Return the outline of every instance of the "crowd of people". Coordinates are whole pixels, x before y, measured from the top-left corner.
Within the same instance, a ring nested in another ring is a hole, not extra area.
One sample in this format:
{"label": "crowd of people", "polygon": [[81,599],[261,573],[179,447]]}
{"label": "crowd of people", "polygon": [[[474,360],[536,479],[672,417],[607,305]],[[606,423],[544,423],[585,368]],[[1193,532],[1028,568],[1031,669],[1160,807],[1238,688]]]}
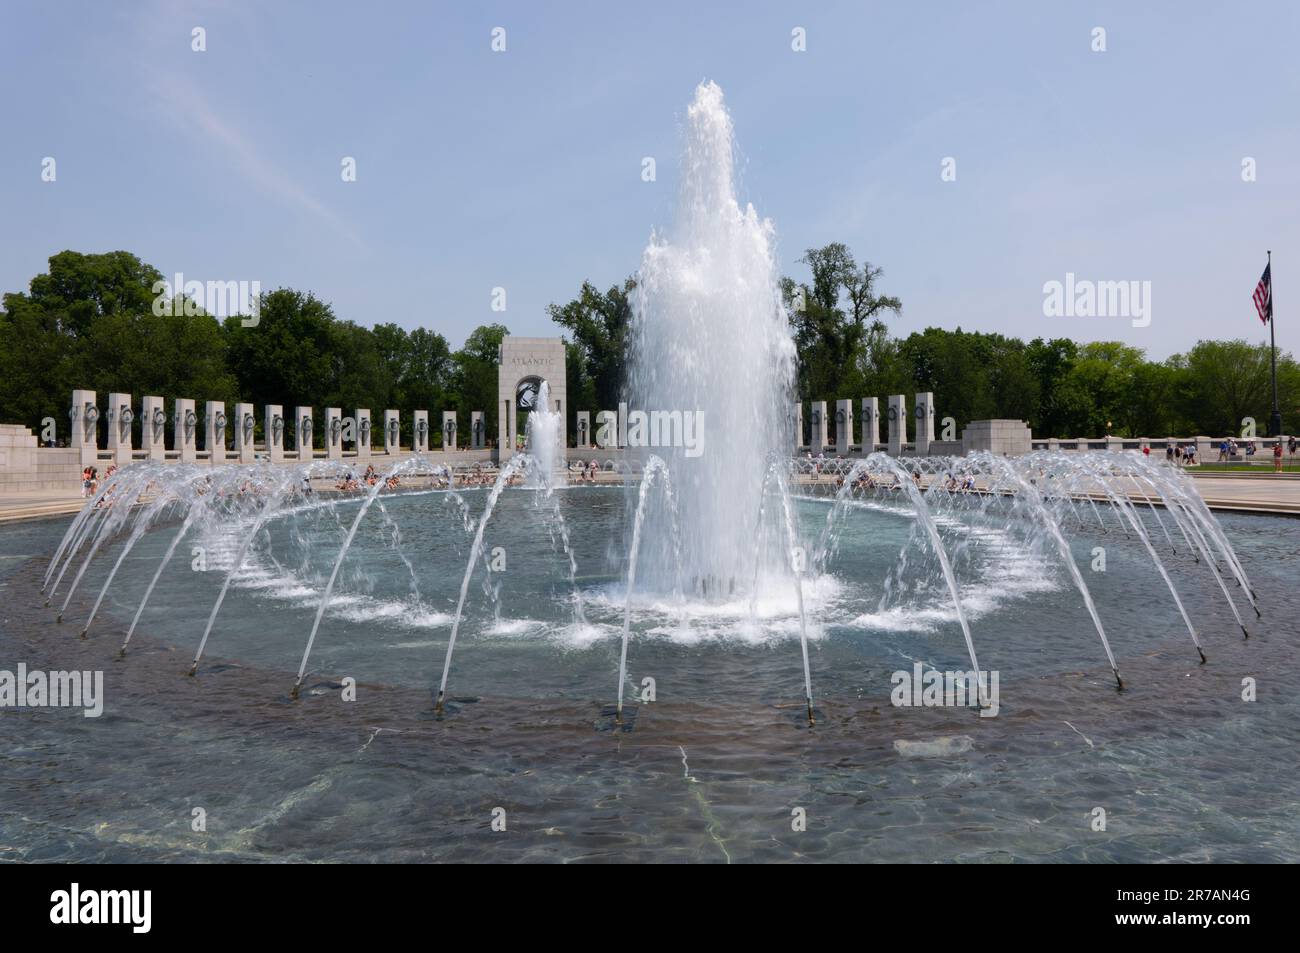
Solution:
{"label": "crowd of people", "polygon": [[[495,484],[499,472],[497,468],[476,463],[470,468],[458,471],[436,469],[429,478],[427,485],[435,489],[459,489],[479,487],[489,487]],[[394,490],[402,486],[401,477],[395,474],[383,477],[374,465],[370,463],[359,480],[353,470],[346,471],[337,476],[334,489],[341,492],[359,492],[365,487],[373,487],[382,480],[385,489]],[[523,475],[516,471],[507,481],[507,485],[514,486],[523,482]],[[408,474],[409,479],[418,479],[420,474]]]}
{"label": "crowd of people", "polygon": [[[98,492],[101,481],[97,467],[91,466],[85,466],[82,472],[82,485],[81,494],[83,498],[93,498]],[[110,464],[106,471],[103,479],[107,481],[117,472],[117,464]],[[111,488],[99,502],[97,506],[104,506],[111,505]]]}
{"label": "crowd of people", "polygon": [[[1227,437],[1218,442],[1217,463],[1230,463],[1240,461],[1251,463],[1259,456],[1260,448],[1255,439],[1243,437],[1240,442],[1235,438]],[[1186,466],[1193,466],[1197,464],[1197,448],[1195,443],[1190,442],[1181,446],[1171,441],[1166,447],[1167,461],[1171,464]],[[1294,458],[1300,448],[1296,436],[1292,436],[1287,439],[1285,448],[1281,440],[1273,441],[1273,446],[1268,455],[1272,457],[1273,468],[1274,472],[1283,472],[1284,456]],[[1150,449],[1144,448],[1145,453]]]}
{"label": "crowd of people", "polygon": [[[360,490],[362,482],[369,487],[374,486],[382,479],[373,464],[367,466],[366,471],[359,481],[354,472],[350,470],[340,475],[336,483],[336,490],[351,492]],[[386,489],[396,489],[400,484],[400,478],[395,475],[391,475],[384,480]]]}

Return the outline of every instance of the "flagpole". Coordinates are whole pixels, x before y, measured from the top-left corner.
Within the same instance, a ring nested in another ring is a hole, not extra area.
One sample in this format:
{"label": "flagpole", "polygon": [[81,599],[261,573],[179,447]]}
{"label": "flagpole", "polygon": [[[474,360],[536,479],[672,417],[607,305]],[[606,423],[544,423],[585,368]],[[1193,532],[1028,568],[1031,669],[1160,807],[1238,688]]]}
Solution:
{"label": "flagpole", "polygon": [[1273,401],[1273,408],[1270,417],[1269,436],[1278,437],[1282,436],[1282,423],[1279,403],[1276,370],[1275,313],[1273,298],[1273,277],[1271,273],[1271,250],[1267,250],[1268,260],[1267,266],[1270,278],[1269,285],[1269,315]]}

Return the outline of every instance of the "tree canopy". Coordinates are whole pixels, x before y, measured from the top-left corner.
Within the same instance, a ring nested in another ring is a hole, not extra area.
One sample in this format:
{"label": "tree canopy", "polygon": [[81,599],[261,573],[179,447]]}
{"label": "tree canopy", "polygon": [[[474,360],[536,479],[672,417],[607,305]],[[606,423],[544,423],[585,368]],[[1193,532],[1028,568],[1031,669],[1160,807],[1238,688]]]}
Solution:
{"label": "tree canopy", "polygon": [[[48,271],[32,278],[28,291],[4,294],[0,326],[0,420],[38,428],[46,416],[65,434],[68,397],[77,388],[236,402],[403,410],[404,437],[410,440],[411,409],[428,409],[434,421],[455,410],[460,434],[469,434],[469,412],[483,410],[488,436],[497,433],[497,365],[504,324],[477,327],[457,351],[435,330],[380,323],[371,328],[336,316],[330,304],[305,291],[283,288],[261,294],[257,323],[232,316],[221,321],[197,307],[154,309],[159,271],[127,252],[85,254],[67,250],[50,257]],[[897,338],[886,322],[902,314],[902,301],[882,290],[883,271],[868,261],[858,262],[846,245],[835,243],[805,252],[806,279],[781,281],[797,355],[797,394],[806,401],[934,391],[937,412],[961,425],[978,418],[1025,419],[1039,437],[1218,435],[1240,431],[1243,418],[1253,417],[1263,430],[1272,400],[1268,345],[1243,340],[1205,341],[1164,361],[1150,361],[1139,348],[1116,342],[1077,343],[1066,338],[1022,340],[1000,334],[929,327]],[[565,332],[570,433],[578,411],[614,409],[624,395],[635,278],[604,289],[584,280],[573,300],[548,306],[549,317]],[[1294,430],[1300,413],[1300,365],[1285,352],[1278,359],[1278,385],[1284,419]],[[442,428],[434,426],[430,437],[438,446]]]}

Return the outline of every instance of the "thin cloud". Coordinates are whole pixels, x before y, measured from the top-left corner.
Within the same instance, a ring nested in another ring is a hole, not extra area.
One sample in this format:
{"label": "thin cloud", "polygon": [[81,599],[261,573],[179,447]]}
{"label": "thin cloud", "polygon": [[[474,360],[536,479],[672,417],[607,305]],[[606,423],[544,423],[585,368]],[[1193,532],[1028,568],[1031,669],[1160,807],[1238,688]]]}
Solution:
{"label": "thin cloud", "polygon": [[164,113],[178,128],[220,150],[235,162],[245,175],[262,190],[278,199],[320,219],[357,244],[361,243],[359,237],[338,214],[301,186],[298,181],[264,153],[251,138],[233,122],[219,114],[202,92],[194,86],[188,77],[173,72],[154,76],[152,83],[153,90]]}

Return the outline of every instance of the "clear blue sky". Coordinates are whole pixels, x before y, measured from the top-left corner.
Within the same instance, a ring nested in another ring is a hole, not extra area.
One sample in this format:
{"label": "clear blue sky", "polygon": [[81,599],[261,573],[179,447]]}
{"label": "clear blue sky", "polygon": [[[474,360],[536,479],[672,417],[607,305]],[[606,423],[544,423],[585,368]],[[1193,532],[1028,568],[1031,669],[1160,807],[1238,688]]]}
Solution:
{"label": "clear blue sky", "polygon": [[[1127,340],[1159,359],[1204,337],[1265,338],[1249,297],[1272,247],[1280,345],[1300,353],[1300,65],[1300,5],[1292,3],[698,3],[129,3],[5,0],[0,10],[0,290],[22,290],[54,251],[129,249],[168,274],[308,289],[332,303],[341,318],[438,329],[457,347],[473,327],[501,319],[515,334],[555,334],[544,307],[571,298],[584,278],[606,287],[634,271],[651,228],[670,219],[683,112],[698,81],[710,77],[724,88],[744,156],[743,195],[776,224],[784,273],[803,278],[802,249],[839,240],[886,270],[882,288],[905,302],[896,334],[934,325],[1017,334]],[[1152,281],[1152,326],[1138,330],[1125,319],[1044,318],[1042,284],[1070,271],[1085,279]],[[340,181],[341,157],[357,158],[358,182]],[[641,157],[657,158],[658,182],[641,182]],[[505,315],[490,310],[492,287],[508,289]],[[957,182],[940,181],[942,157],[957,158]],[[490,51],[492,27],[507,29],[507,52]],[[40,181],[43,157],[56,157],[57,182]],[[807,52],[790,50],[792,28],[807,29]],[[1106,28],[1107,52],[1090,51],[1093,27]],[[207,52],[191,51],[192,27],[206,28]],[[1258,181],[1241,181],[1244,156],[1257,159]]]}

